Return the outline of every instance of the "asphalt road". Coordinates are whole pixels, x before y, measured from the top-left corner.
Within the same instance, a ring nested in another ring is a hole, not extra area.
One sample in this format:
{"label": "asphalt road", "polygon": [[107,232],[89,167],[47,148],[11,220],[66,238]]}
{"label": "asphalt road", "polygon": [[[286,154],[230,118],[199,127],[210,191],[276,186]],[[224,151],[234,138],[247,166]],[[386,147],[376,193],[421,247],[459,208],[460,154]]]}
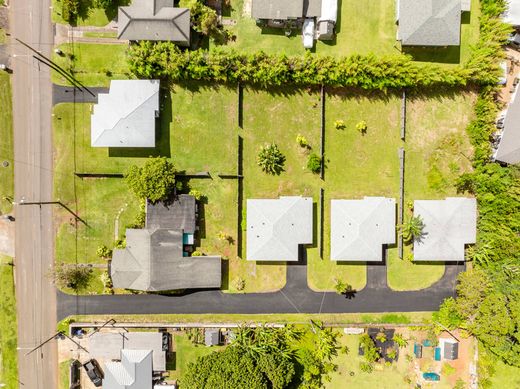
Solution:
{"label": "asphalt road", "polygon": [[349,299],[331,292],[314,292],[307,287],[306,265],[287,265],[287,283],[281,291],[273,293],[235,294],[225,294],[218,290],[195,291],[182,296],[166,296],[146,294],[136,295],[115,295],[81,296],[68,295],[58,292],[58,317],[61,319],[74,314],[86,315],[93,314],[176,314],[230,313],[251,314],[274,313],[346,313],[430,311],[437,310],[442,300],[455,294],[454,289],[458,273],[464,269],[464,265],[447,264],[443,278],[430,287],[419,291],[399,292],[389,289],[386,280],[386,265],[367,265],[367,286]]}
{"label": "asphalt road", "polygon": [[[47,275],[52,268],[53,254],[52,206],[17,205],[15,209],[16,214],[15,257],[15,279],[17,306],[18,332],[18,364],[20,389],[57,389],[57,348],[55,342],[51,342],[36,352],[26,356],[27,352],[51,336],[56,332],[56,291]],[[15,54],[11,61],[13,72],[12,84],[13,90],[15,201],[19,202],[23,197],[28,201],[52,201],[52,145],[51,116],[52,96],[49,70],[36,61],[29,50],[13,40],[11,46],[11,54]],[[50,0],[17,0],[11,2],[10,11],[12,38],[18,38],[45,54],[50,55],[53,39],[50,15]]]}

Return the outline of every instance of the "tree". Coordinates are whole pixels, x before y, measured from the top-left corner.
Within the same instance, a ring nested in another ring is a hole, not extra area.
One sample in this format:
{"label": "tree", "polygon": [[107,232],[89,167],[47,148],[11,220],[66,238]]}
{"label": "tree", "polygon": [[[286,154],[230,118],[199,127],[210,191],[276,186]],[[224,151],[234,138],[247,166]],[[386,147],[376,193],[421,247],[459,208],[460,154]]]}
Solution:
{"label": "tree", "polygon": [[410,242],[414,239],[419,239],[422,235],[423,230],[424,228],[424,224],[420,216],[413,216],[404,223],[399,226],[400,232],[406,242]]}
{"label": "tree", "polygon": [[272,143],[273,144],[267,144],[261,147],[257,159],[257,164],[261,167],[263,171],[269,174],[275,175],[279,175],[284,169],[285,157],[281,152],[276,144]]}
{"label": "tree", "polygon": [[154,203],[161,200],[167,200],[173,192],[175,185],[175,169],[173,164],[164,157],[150,157],[142,167],[135,166],[131,166],[125,176],[126,181],[129,187],[139,199],[147,199]]}
{"label": "tree", "polygon": [[337,294],[343,294],[346,292],[348,284],[338,279],[335,280],[335,285],[334,287]]}
{"label": "tree", "polygon": [[114,4],[115,0],[94,0],[94,3],[97,8],[99,8],[106,9],[110,7]]}
{"label": "tree", "polygon": [[378,361],[381,357],[381,356],[374,342],[368,334],[363,334],[360,338],[360,347],[362,348],[364,355],[365,360],[369,363],[372,363]]}
{"label": "tree", "polygon": [[79,0],[62,0],[62,8],[61,13],[64,20],[66,22],[70,24],[75,23],[77,16],[79,12],[80,3]]}
{"label": "tree", "polygon": [[216,11],[209,7],[205,5],[202,0],[191,0],[188,6],[190,9],[191,18],[192,22],[192,26],[194,30],[203,34],[203,35],[210,36],[215,34],[219,32],[218,23],[218,17]]}
{"label": "tree", "polygon": [[489,292],[491,287],[489,278],[485,272],[485,271],[479,268],[472,268],[474,269],[461,273],[458,277],[458,283],[456,287],[458,299],[457,297],[456,309],[458,313],[464,320],[470,324],[475,320],[478,310],[480,306]]}
{"label": "tree", "polygon": [[458,311],[457,305],[457,301],[453,297],[449,297],[442,302],[440,306],[439,311],[433,313],[433,321],[439,323],[443,326],[451,330],[458,328],[463,323],[463,319]]}
{"label": "tree", "polygon": [[319,329],[316,334],[316,343],[315,353],[319,360],[326,360],[331,361],[332,357],[337,355],[337,351],[338,347],[337,342],[338,333],[329,328]]}
{"label": "tree", "polygon": [[403,348],[407,346],[408,345],[408,341],[406,340],[402,334],[396,333],[395,333],[393,337],[393,340],[398,347]]}
{"label": "tree", "polygon": [[319,174],[321,172],[321,168],[322,160],[317,154],[313,153],[311,153],[308,158],[307,164],[307,168],[313,173],[315,174]]}
{"label": "tree", "polygon": [[92,269],[88,267],[84,266],[74,265],[67,265],[62,263],[58,263],[55,268],[53,274],[54,281],[57,286],[62,289],[66,288],[70,288],[76,292],[82,291],[88,288],[92,277]]}

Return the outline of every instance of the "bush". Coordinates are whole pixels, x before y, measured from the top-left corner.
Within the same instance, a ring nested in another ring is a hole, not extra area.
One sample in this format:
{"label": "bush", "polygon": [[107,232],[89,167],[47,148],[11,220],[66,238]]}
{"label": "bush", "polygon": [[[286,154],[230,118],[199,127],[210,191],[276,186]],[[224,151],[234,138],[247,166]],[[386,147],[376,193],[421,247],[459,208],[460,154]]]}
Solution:
{"label": "bush", "polygon": [[206,36],[210,36],[214,35],[219,32],[218,23],[218,17],[216,11],[209,7],[205,5],[203,0],[190,0],[188,7],[190,9],[190,13],[192,25],[192,28],[196,31]]}
{"label": "bush", "polygon": [[104,259],[107,259],[112,257],[112,250],[110,249],[106,246],[104,245],[102,245],[98,247],[96,251],[97,256]]}
{"label": "bush", "polygon": [[299,134],[298,134],[296,138],[296,141],[299,146],[303,148],[309,148],[309,144],[307,140],[303,135]]}
{"label": "bush", "polygon": [[62,7],[61,14],[64,21],[70,24],[76,23],[75,22],[79,12],[79,7],[80,3],[79,0],[62,0]]}
{"label": "bush", "polygon": [[358,122],[356,125],[356,130],[358,130],[362,135],[366,134],[367,130],[367,124],[365,120]]}
{"label": "bush", "polygon": [[362,362],[359,363],[359,368],[361,371],[369,374],[372,373],[374,368],[372,363],[370,363],[362,361]]}
{"label": "bush", "polygon": [[232,285],[237,291],[243,291],[245,288],[245,280],[239,277],[238,277],[233,280]]}
{"label": "bush", "polygon": [[315,174],[319,174],[321,171],[321,166],[322,160],[317,154],[313,153],[311,155],[310,153],[307,163],[307,167],[311,172]]}
{"label": "bush", "polygon": [[191,256],[193,257],[202,256],[204,255],[203,252],[199,250],[196,250],[192,252]]}
{"label": "bush", "polygon": [[175,185],[175,169],[173,164],[163,157],[152,158],[151,156],[145,163],[143,167],[131,166],[125,177],[127,183],[129,187],[139,199],[148,199],[153,203],[162,200],[168,199],[173,192]]}
{"label": "bush", "polygon": [[197,201],[201,201],[204,197],[204,196],[199,190],[195,189],[190,189],[190,190],[189,194],[194,197]]}
{"label": "bush", "polygon": [[342,120],[337,120],[334,122],[334,126],[336,130],[344,130],[346,127],[346,125],[344,121]]}
{"label": "bush", "polygon": [[261,168],[264,172],[274,175],[279,175],[284,169],[285,157],[278,148],[276,144],[272,143],[261,147],[257,159],[257,163]]}

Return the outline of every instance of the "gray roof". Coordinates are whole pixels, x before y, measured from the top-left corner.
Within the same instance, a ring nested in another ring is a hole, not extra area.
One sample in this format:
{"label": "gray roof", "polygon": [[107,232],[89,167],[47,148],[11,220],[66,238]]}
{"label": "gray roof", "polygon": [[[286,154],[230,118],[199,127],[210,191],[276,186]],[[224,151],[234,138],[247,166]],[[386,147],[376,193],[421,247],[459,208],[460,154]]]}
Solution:
{"label": "gray roof", "polygon": [[126,349],[121,351],[121,362],[106,362],[104,370],[103,389],[152,389],[153,385],[152,370],[152,350],[132,350]]}
{"label": "gray roof", "polygon": [[196,228],[196,211],[197,207],[195,198],[191,195],[181,194],[176,197],[174,201],[170,203],[158,202],[154,204],[147,201],[146,216],[146,228],[153,229],[160,228],[164,229],[181,230],[185,233],[194,233]]}
{"label": "gray roof", "polygon": [[299,244],[313,244],[313,200],[309,197],[291,196],[293,197],[281,197],[277,199],[247,199],[247,235],[246,256],[248,260],[273,260],[298,261]]}
{"label": "gray roof", "polygon": [[396,230],[395,226],[396,220],[396,206],[395,199],[382,197],[366,197],[361,200],[331,200],[331,260],[376,261],[382,261],[383,244],[395,244]]}
{"label": "gray roof", "polygon": [[501,140],[495,155],[495,159],[499,161],[511,164],[516,164],[520,163],[520,99],[518,90],[513,98],[513,101],[509,104],[504,121],[504,126]]}
{"label": "gray roof", "polygon": [[420,216],[424,224],[423,235],[414,240],[414,260],[423,261],[463,261],[465,257],[464,252],[466,244],[476,243],[476,230],[477,208],[476,200],[473,198],[447,198],[444,200],[418,200],[414,201],[414,216]]}
{"label": "gray roof", "polygon": [[214,346],[219,345],[220,341],[220,330],[218,329],[212,328],[209,328],[205,329],[205,345],[208,346]]}
{"label": "gray roof", "polygon": [[[183,239],[185,233],[193,233],[195,221],[187,219],[189,204],[194,203],[181,195],[181,206],[173,204],[168,207],[148,206],[147,210],[153,210],[150,218],[147,217],[147,227],[143,229],[126,229],[126,248],[114,250],[111,266],[111,275],[114,287],[128,289],[148,291],[159,291],[194,288],[217,288],[221,286],[221,256],[183,257]],[[161,220],[165,220],[165,225],[172,227],[163,228]],[[184,231],[182,227],[187,227],[190,231]],[[167,214],[172,213],[171,218]],[[180,216],[176,215],[179,210]],[[191,216],[195,217],[194,211]]]}
{"label": "gray roof", "polygon": [[398,0],[398,38],[401,42],[403,46],[456,46],[460,45],[461,16],[461,0]]}
{"label": "gray roof", "polygon": [[252,0],[252,9],[251,13],[253,18],[258,19],[273,19],[280,20],[295,19],[307,17],[319,17],[321,14],[321,0]]}
{"label": "gray roof", "polygon": [[88,343],[87,347],[92,358],[109,359],[118,359],[122,350],[126,349],[139,350],[153,350],[152,363],[153,371],[166,371],[166,353],[162,348],[162,333],[158,332],[140,332],[134,331],[125,333],[122,329],[121,332],[99,332],[95,333],[88,338]]}
{"label": "gray roof", "polygon": [[175,42],[181,45],[188,46],[190,42],[190,11],[186,8],[175,8],[173,0],[133,0],[131,6],[119,7],[118,14],[118,39],[135,40],[170,41]]}
{"label": "gray roof", "polygon": [[155,147],[155,123],[157,114],[159,110],[159,80],[111,80],[109,94],[104,93],[98,94],[98,103],[94,105],[91,117],[91,147]]}

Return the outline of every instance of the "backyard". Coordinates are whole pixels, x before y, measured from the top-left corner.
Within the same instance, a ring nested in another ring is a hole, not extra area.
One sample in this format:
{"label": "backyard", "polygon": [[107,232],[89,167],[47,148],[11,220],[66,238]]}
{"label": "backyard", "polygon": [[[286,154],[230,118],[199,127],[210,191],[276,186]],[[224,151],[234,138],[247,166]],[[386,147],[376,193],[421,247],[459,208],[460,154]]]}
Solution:
{"label": "backyard", "polygon": [[18,383],[17,356],[17,336],[16,313],[14,282],[13,269],[12,263],[13,259],[5,256],[0,256],[0,285],[3,285],[0,289],[0,382],[4,384],[8,388],[12,388],[17,387]]}
{"label": "backyard", "polygon": [[14,187],[13,180],[14,176],[13,143],[12,114],[12,105],[10,79],[9,74],[0,70],[0,106],[3,107],[0,111],[0,214],[4,214],[10,212],[12,208],[11,202],[14,195]]}

